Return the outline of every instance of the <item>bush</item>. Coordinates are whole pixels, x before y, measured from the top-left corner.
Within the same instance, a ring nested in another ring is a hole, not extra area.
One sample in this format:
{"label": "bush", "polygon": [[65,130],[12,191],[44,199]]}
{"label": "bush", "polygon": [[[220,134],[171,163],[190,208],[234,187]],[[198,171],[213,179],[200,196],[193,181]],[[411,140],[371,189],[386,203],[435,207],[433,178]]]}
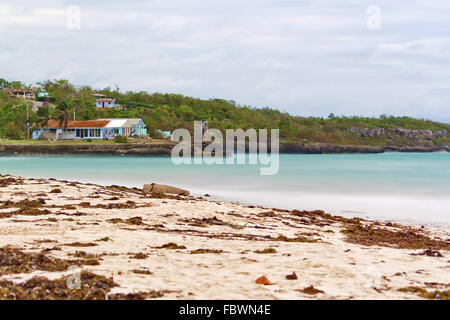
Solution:
{"label": "bush", "polygon": [[6,125],[4,129],[4,136],[9,139],[16,140],[22,139],[23,137],[23,133],[21,129],[16,125],[13,123],[11,122],[7,124]]}
{"label": "bush", "polygon": [[127,137],[121,136],[117,136],[114,138],[114,142],[117,143],[128,143],[128,141]]}
{"label": "bush", "polygon": [[93,141],[92,140],[91,138],[87,138],[89,139],[85,139],[87,140],[85,141],[89,143]]}

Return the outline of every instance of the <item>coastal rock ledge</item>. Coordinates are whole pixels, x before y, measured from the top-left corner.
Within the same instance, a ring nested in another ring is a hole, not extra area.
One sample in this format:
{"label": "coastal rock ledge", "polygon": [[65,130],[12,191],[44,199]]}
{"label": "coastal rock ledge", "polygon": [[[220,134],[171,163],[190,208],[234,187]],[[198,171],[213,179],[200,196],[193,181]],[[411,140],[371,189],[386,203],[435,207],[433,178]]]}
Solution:
{"label": "coastal rock ledge", "polygon": [[[172,142],[163,142],[159,143],[143,143],[137,144],[133,143],[125,144],[94,144],[96,143],[64,144],[0,144],[0,155],[66,155],[70,154],[77,155],[87,154],[108,155],[141,155],[170,156],[172,149],[177,143]],[[379,153],[396,151],[401,152],[425,152],[450,151],[449,146],[439,147],[433,145],[421,146],[387,146],[353,145],[342,145],[322,143],[309,144],[303,143],[281,143],[279,147],[279,152],[287,154],[324,154],[347,153]]]}

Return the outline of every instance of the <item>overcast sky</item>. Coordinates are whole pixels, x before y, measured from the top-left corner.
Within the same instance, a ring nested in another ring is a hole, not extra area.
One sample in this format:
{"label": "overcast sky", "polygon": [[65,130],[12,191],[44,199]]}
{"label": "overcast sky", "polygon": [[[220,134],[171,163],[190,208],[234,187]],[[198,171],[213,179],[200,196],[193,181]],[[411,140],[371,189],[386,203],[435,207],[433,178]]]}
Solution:
{"label": "overcast sky", "polygon": [[[32,83],[47,79],[67,79],[76,84],[86,84],[96,88],[118,85],[121,90],[178,93],[201,98],[222,98],[257,107],[269,106],[298,115],[326,116],[332,112],[338,115],[378,115],[383,114],[406,115],[450,122],[450,0],[388,0],[384,1],[332,0],[222,0],[87,1],[0,0],[0,77]],[[73,15],[66,11],[73,4],[81,9],[81,22],[79,30]],[[373,4],[380,8],[380,20],[376,11],[367,10]]]}

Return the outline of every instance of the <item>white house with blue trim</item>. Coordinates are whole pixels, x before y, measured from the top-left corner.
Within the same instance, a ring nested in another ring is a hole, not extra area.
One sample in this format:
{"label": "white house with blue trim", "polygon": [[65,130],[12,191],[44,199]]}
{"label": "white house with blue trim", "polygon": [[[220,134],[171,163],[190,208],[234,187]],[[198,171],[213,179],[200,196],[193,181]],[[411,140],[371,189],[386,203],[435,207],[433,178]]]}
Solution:
{"label": "white house with blue trim", "polygon": [[141,118],[129,118],[127,119],[104,119],[92,120],[68,121],[67,126],[67,130],[64,130],[64,123],[59,121],[53,120],[48,121],[47,126],[35,129],[32,134],[32,138],[35,139],[43,138],[45,139],[50,137],[56,140],[89,139],[113,139],[117,136],[123,136],[127,137],[138,136],[143,136],[147,134],[147,129]]}

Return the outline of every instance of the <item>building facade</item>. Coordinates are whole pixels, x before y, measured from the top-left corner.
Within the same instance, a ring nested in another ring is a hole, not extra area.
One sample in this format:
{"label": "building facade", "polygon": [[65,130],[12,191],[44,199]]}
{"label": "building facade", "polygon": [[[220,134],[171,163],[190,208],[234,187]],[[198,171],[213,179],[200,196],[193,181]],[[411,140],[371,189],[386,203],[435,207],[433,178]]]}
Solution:
{"label": "building facade", "polygon": [[145,125],[141,119],[135,118],[137,119],[105,119],[82,121],[68,121],[67,130],[64,130],[64,123],[54,120],[49,121],[46,127],[35,129],[32,134],[32,139],[45,139],[49,138],[57,140],[91,139],[93,140],[104,139],[113,139],[117,136],[124,136],[128,137],[135,136],[143,136],[147,134],[147,130]]}
{"label": "building facade", "polygon": [[115,107],[115,103],[114,99],[106,98],[99,98],[98,100],[97,98],[95,103],[97,108],[113,108]]}
{"label": "building facade", "polygon": [[10,97],[14,97],[18,98],[34,100],[36,97],[36,90],[20,89],[7,89],[7,91]]}

